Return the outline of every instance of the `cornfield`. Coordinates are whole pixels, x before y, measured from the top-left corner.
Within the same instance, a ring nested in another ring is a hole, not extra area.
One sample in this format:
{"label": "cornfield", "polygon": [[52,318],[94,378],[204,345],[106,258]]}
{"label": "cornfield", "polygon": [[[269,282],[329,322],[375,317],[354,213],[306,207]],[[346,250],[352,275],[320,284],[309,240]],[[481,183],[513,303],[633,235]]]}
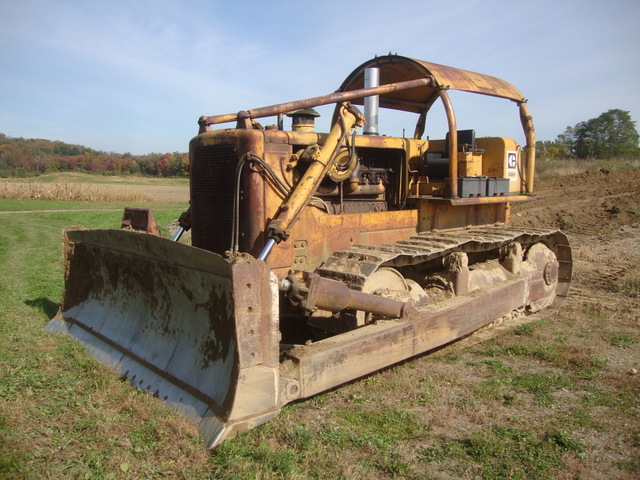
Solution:
{"label": "cornfield", "polygon": [[0,199],[33,200],[47,200],[70,201],[94,203],[99,202],[115,202],[119,201],[146,202],[152,200],[149,196],[139,192],[130,186],[110,185],[100,185],[62,182],[44,183],[0,182]]}

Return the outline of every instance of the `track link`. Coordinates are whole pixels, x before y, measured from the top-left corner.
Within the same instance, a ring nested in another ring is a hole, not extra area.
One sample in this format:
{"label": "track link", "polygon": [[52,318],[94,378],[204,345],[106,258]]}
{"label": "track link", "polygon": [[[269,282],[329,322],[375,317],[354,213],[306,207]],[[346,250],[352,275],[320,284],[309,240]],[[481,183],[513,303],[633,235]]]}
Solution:
{"label": "track link", "polygon": [[504,225],[461,228],[444,231],[419,234],[393,244],[377,246],[356,244],[345,250],[335,252],[315,271],[322,276],[347,283],[351,289],[361,290],[368,277],[381,267],[398,268],[423,264],[443,257],[453,252],[475,253],[492,251],[513,242],[521,243],[523,250],[534,243],[543,242],[556,254],[559,264],[557,295],[554,305],[560,304],[566,296],[570,286],[572,267],[571,248],[566,236],[556,229],[534,228],[516,228]]}

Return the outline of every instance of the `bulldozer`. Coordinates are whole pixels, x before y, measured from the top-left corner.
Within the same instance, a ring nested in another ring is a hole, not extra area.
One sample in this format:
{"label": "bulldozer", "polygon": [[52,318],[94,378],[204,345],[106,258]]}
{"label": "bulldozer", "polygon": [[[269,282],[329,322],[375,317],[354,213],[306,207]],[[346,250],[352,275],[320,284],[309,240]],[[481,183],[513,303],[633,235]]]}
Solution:
{"label": "bulldozer", "polygon": [[[137,387],[146,390],[195,421],[208,449],[275,417],[284,405],[315,395],[406,360],[453,343],[499,321],[527,318],[554,311],[568,294],[572,268],[571,249],[565,234],[555,229],[510,227],[511,204],[534,200],[535,136],[532,118],[522,93],[509,83],[495,77],[392,54],[373,58],[355,69],[335,92],[317,97],[199,119],[197,135],[190,142],[190,204],[173,239],[161,238],[148,209],[127,209],[121,230],[66,229],[64,234],[65,289],[58,314],[48,324],[46,329],[75,337],[95,356]],[[523,147],[511,138],[476,136],[475,130],[458,130],[449,90],[493,97],[516,104],[526,143]],[[379,133],[380,114],[392,110],[415,114],[414,135],[395,137]],[[428,114],[436,102],[443,106],[447,134],[437,140],[425,136]],[[315,132],[316,107],[334,105],[328,133]],[[190,245],[178,240],[189,229]],[[273,124],[262,126],[257,119],[272,118]],[[291,130],[284,129],[285,116],[291,118]],[[213,127],[228,122],[231,128]]]}

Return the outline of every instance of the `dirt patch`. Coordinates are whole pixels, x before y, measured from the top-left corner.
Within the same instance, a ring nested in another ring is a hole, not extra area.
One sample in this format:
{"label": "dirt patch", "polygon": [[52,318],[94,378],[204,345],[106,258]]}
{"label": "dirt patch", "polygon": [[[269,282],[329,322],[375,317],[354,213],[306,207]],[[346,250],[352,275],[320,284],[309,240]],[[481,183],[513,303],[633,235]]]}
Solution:
{"label": "dirt patch", "polygon": [[538,197],[537,202],[514,204],[512,214],[512,224],[520,226],[552,226],[560,228],[567,234],[592,235],[611,234],[627,224],[632,226],[640,224],[640,169],[610,172],[603,169],[596,172],[586,172],[577,175],[557,177],[537,182],[535,190]]}

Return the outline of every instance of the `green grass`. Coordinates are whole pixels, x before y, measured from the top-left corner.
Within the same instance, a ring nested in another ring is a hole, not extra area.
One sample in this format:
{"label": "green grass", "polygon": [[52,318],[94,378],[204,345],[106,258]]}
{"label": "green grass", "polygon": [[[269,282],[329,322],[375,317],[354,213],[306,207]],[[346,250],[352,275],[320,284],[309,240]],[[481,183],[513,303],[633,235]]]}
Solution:
{"label": "green grass", "polygon": [[637,343],[637,339],[635,334],[631,332],[617,332],[606,335],[606,339],[611,345],[622,348],[629,348],[633,345]]}
{"label": "green grass", "polygon": [[442,439],[434,445],[420,449],[421,460],[428,463],[451,461],[453,469],[461,471],[472,469],[478,478],[499,480],[526,479],[554,479],[559,472],[562,456],[567,453],[582,455],[586,452],[586,446],[563,430],[554,430],[542,432],[532,432],[512,427],[494,426],[463,437],[451,439]]}
{"label": "green grass", "polygon": [[[138,206],[147,208],[147,205],[141,205],[133,204],[129,201],[117,201],[109,203],[99,203],[77,202],[46,200],[30,200],[0,199],[0,212],[17,212],[41,210],[112,210],[117,211],[119,216],[122,217],[122,209],[126,206]],[[157,203],[152,206],[155,212],[162,210],[175,210],[180,207],[175,204],[165,203]],[[5,216],[1,217],[4,221],[9,222],[13,220],[11,216],[16,214],[0,214]],[[186,204],[182,210],[186,210],[187,206]]]}
{"label": "green grass", "polygon": [[[116,463],[127,457],[118,446],[117,429],[128,429],[127,442],[134,454],[139,450],[143,454],[160,450],[153,423],[167,416],[167,411],[161,406],[154,406],[153,418],[136,417],[119,407],[134,400],[147,405],[152,398],[137,393],[105,367],[92,359],[75,340],[47,334],[42,328],[56,312],[63,288],[63,276],[61,231],[65,226],[79,224],[92,228],[110,228],[119,226],[123,211],[58,212],[32,212],[21,214],[5,214],[0,236],[0,267],[4,273],[0,278],[0,478],[107,478]],[[166,226],[181,213],[181,208],[156,212],[159,225]],[[165,430],[161,439],[167,449],[174,439]],[[43,202],[32,207],[58,208],[57,202]],[[103,436],[102,431],[114,427],[113,433]],[[141,474],[137,467],[128,473]],[[124,472],[119,471],[117,478],[124,478]],[[194,445],[192,449],[201,449],[202,445]],[[146,478],[163,478],[159,475]]]}

